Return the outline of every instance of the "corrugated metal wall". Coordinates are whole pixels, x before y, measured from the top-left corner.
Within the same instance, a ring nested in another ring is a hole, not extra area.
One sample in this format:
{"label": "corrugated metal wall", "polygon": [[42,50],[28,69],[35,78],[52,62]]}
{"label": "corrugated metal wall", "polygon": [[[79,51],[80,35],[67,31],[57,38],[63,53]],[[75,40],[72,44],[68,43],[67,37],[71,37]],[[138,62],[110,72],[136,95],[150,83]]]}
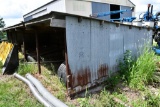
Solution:
{"label": "corrugated metal wall", "polygon": [[[110,4],[108,4],[102,3],[92,2],[92,14],[96,13],[105,12],[109,12],[110,10]],[[110,16],[104,16],[106,17],[101,17],[98,19],[109,20],[110,20]]]}
{"label": "corrugated metal wall", "polygon": [[[127,11],[129,12],[123,12],[125,13],[121,14],[121,18],[128,17],[132,17],[132,11]],[[122,7],[121,5],[120,10],[131,10],[131,7],[123,6]]]}
{"label": "corrugated metal wall", "polygon": [[134,55],[138,55],[137,54],[138,47],[141,47],[144,43],[144,39],[147,39],[150,43],[151,44],[152,31],[147,31],[149,30],[142,28],[141,30],[137,27],[130,27],[126,25],[120,25],[118,28],[115,23],[107,22],[106,22],[102,25],[100,25],[100,21],[91,19],[83,19],[82,22],[78,22],[78,18],[76,17],[67,16],[66,19],[66,37],[67,43],[68,59],[70,71],[72,75],[71,77],[72,79],[72,87],[88,85],[92,86],[93,85],[99,80],[108,75],[111,73],[116,72],[118,68],[118,60],[122,58],[123,58],[123,54],[126,50],[130,50],[134,52]]}

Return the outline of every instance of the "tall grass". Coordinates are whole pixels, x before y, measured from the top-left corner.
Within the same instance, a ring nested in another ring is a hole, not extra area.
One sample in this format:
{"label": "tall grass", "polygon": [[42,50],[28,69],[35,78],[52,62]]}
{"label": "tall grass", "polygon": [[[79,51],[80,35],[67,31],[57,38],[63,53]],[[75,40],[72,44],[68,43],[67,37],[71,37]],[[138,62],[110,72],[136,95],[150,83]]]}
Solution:
{"label": "tall grass", "polygon": [[133,88],[142,89],[146,87],[144,87],[146,83],[147,85],[150,80],[151,80],[156,69],[156,64],[157,62],[155,58],[155,53],[153,51],[152,52],[150,48],[146,46],[143,51],[141,55],[134,64],[133,64],[131,69],[130,70],[129,82],[129,86]]}
{"label": "tall grass", "polygon": [[20,64],[17,71],[19,74],[24,75],[28,73],[36,73],[37,72],[37,68],[36,65],[32,64]]}
{"label": "tall grass", "polygon": [[124,55],[124,59],[125,59],[122,64],[122,61],[120,64],[120,71],[124,74],[122,75],[126,78],[124,78],[127,82],[130,87],[136,89],[142,90],[144,89],[146,84],[148,84],[148,82],[152,79],[153,75],[156,70],[156,64],[157,62],[155,54],[153,51],[151,51],[150,47],[146,46],[141,53],[141,55],[136,59],[138,60],[133,60],[133,58],[130,53]]}

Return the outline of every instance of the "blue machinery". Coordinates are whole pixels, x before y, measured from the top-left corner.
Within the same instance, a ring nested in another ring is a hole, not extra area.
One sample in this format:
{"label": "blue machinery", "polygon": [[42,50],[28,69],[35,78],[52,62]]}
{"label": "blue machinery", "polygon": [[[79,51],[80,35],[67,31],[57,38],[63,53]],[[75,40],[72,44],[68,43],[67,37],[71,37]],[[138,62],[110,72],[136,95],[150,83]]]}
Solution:
{"label": "blue machinery", "polygon": [[152,49],[156,52],[155,53],[160,55],[160,26],[157,24],[160,23],[160,16],[159,18],[160,14],[160,11],[158,12],[154,15],[153,12],[153,5],[149,4],[148,3],[148,8],[147,12],[143,15],[143,18],[139,18],[144,22],[150,22],[154,23],[154,27],[153,32],[154,30],[153,38],[157,43],[158,44],[158,48],[153,47],[155,48]]}
{"label": "blue machinery", "polygon": [[[148,8],[147,12],[143,15],[143,18],[139,18],[144,20],[142,21],[158,21],[158,17],[160,14],[160,12],[157,12],[154,16],[153,13],[153,5],[149,4],[148,3]],[[141,15],[141,14],[140,13],[140,15]]]}
{"label": "blue machinery", "polygon": [[[110,15],[119,14],[119,13],[122,14],[125,12],[128,12],[132,10],[120,10],[116,11],[104,12],[98,13],[91,15],[91,17],[96,18],[102,17]],[[114,22],[116,20],[118,20],[122,22],[131,22],[137,18],[135,17],[129,17],[125,18],[113,19],[112,19],[109,21]]]}
{"label": "blue machinery", "polygon": [[[153,6],[154,5],[148,4],[148,9],[146,13],[145,13],[141,19],[140,17],[138,18],[142,20],[140,21],[144,23],[149,22],[154,23],[154,28],[153,32],[154,30],[153,38],[157,43],[159,47],[160,48],[160,26],[158,26],[158,23],[160,23],[160,11],[158,12],[154,15],[153,14]],[[132,10],[132,9],[130,10],[120,10],[116,11],[104,12],[98,13],[91,15],[91,17],[96,18],[102,17],[110,15],[119,14],[119,13],[122,14],[125,12],[128,12]],[[119,20],[117,21],[124,22],[131,22],[137,18],[135,17],[125,17],[127,18],[112,19],[109,21],[113,22]],[[159,55],[160,53],[160,49],[157,51],[157,49],[154,49],[156,53],[158,52]],[[141,15],[143,14],[139,14]]]}

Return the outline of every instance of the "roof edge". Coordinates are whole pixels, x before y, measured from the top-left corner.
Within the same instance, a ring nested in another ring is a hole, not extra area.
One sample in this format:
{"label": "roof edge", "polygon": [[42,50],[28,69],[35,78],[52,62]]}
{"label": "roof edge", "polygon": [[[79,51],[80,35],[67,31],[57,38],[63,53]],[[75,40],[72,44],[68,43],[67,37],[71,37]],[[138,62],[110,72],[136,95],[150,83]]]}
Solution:
{"label": "roof edge", "polygon": [[39,9],[43,7],[47,6],[47,5],[57,1],[59,0],[53,0],[49,2],[33,10],[24,15],[23,16],[23,17]]}
{"label": "roof edge", "polygon": [[127,0],[130,2],[135,6],[136,6],[131,0]]}

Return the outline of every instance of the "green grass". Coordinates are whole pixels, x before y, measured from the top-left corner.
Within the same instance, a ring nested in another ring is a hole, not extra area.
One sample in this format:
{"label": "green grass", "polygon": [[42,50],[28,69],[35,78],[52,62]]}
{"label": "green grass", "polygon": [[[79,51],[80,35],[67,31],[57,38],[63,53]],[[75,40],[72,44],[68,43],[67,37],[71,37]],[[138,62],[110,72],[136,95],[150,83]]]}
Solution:
{"label": "green grass", "polygon": [[135,107],[160,107],[160,95],[157,95],[157,96],[147,90],[143,92],[144,96],[143,94],[143,98],[139,98],[136,100],[132,101],[132,105]]}
{"label": "green grass", "polygon": [[[20,81],[14,78],[15,77],[6,76],[5,79],[5,81],[1,81],[1,78],[0,80],[0,107],[43,107],[42,104],[39,103],[33,96],[28,89],[28,87]],[[4,77],[0,77],[2,78]]]}
{"label": "green grass", "polygon": [[49,89],[52,94],[59,99],[64,102],[68,101],[66,99],[66,93],[67,91],[65,85],[62,83],[61,82],[59,79],[60,78],[56,75],[53,75],[53,72],[55,71],[50,71],[44,67],[42,67],[42,76],[38,77],[42,84],[48,89]]}
{"label": "green grass", "polygon": [[117,104],[113,101],[113,96],[108,92],[105,90],[104,90],[98,95],[99,94],[95,95],[92,95],[87,97],[87,96],[84,98],[80,98],[78,99],[79,105],[81,107],[113,107]]}
{"label": "green grass", "polygon": [[131,52],[127,51],[124,55],[124,58],[123,62],[120,62],[120,74],[121,74],[123,78],[122,79],[126,81],[130,87],[136,89],[143,90],[145,89],[145,85],[147,85],[150,80],[151,82],[154,73],[156,70],[156,63],[158,62],[154,52],[152,51],[151,50],[149,47],[145,47],[140,56],[137,60],[133,60],[135,59],[131,56]]}
{"label": "green grass", "polygon": [[[50,71],[43,66],[41,66],[42,73],[40,76],[38,73],[37,64],[20,64],[18,69],[17,72],[21,75],[25,76],[25,74],[29,73],[31,74],[39,80],[53,95],[59,99],[63,101],[66,101],[66,89],[64,85],[65,84],[62,84],[57,76],[58,75],[52,75],[52,72],[54,72],[54,71]],[[52,66],[54,66],[53,64]]]}
{"label": "green grass", "polygon": [[156,66],[157,60],[156,60],[154,52],[152,51],[148,48],[144,48],[144,50],[142,54],[132,66],[131,71],[130,69],[129,82],[129,86],[133,88],[142,89],[144,89],[146,84],[148,84],[148,82],[152,79],[153,75],[156,70]]}
{"label": "green grass", "polygon": [[[43,105],[38,102],[30,92],[30,90],[27,85],[22,82],[19,80],[13,77],[8,76],[4,76],[0,75],[0,107],[43,107]],[[64,85],[60,82],[59,78],[55,75],[51,75],[51,73],[49,70],[42,66],[42,74],[40,75],[38,74],[37,65],[33,64],[24,64],[20,63],[19,67],[16,72],[23,76],[25,76],[25,74],[30,73],[40,81],[54,96],[61,100],[65,102],[67,102],[66,93],[66,89]]]}
{"label": "green grass", "polygon": [[19,74],[24,76],[25,74],[29,73],[33,74],[37,72],[38,70],[36,65],[34,64],[24,64],[20,63],[20,64],[17,71]]}

